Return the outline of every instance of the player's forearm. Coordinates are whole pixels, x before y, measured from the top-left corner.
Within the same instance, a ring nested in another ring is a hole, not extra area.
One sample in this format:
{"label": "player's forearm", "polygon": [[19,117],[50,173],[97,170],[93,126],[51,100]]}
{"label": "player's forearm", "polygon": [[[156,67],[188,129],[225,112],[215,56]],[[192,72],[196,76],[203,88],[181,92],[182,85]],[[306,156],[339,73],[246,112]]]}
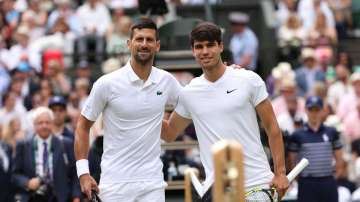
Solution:
{"label": "player's forearm", "polygon": [[166,120],[163,121],[163,130],[164,134],[162,134],[162,138],[167,141],[174,141],[181,132],[190,124],[191,120],[189,119],[187,119],[179,115],[175,112],[173,112],[170,117],[168,121]]}
{"label": "player's forearm", "polygon": [[275,117],[272,107],[271,103],[268,98],[256,106],[256,108],[257,112],[260,117],[265,129],[267,135],[274,164],[274,171],[276,175],[284,174],[286,173],[284,151],[284,146],[281,132]]}
{"label": "player's forearm", "polygon": [[284,174],[286,174],[285,159],[284,145],[282,137],[281,131],[275,127],[274,126],[268,134],[272,134],[268,136],[270,148],[273,160],[274,166],[274,171],[275,175]]}
{"label": "player's forearm", "polygon": [[76,130],[75,141],[75,145],[74,150],[75,148],[75,156],[76,160],[85,159],[89,158],[88,157],[89,143],[89,137],[88,133],[82,130],[77,128]]}
{"label": "player's forearm", "polygon": [[175,141],[175,140],[177,136],[175,129],[170,126],[168,121],[167,120],[163,120],[162,124],[161,137],[161,138],[167,142],[170,142]]}

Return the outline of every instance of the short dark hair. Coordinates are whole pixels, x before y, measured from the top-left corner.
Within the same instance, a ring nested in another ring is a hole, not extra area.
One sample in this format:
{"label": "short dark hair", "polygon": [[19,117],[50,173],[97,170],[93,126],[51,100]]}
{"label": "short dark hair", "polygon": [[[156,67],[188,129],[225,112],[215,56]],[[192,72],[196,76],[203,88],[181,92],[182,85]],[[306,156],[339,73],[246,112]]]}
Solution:
{"label": "short dark hair", "polygon": [[191,45],[193,48],[194,42],[195,41],[207,41],[212,42],[216,41],[220,44],[222,41],[222,35],[220,27],[210,22],[201,22],[192,30],[190,34],[190,39]]}
{"label": "short dark hair", "polygon": [[154,21],[149,18],[145,17],[142,17],[138,20],[131,26],[130,31],[130,39],[132,39],[134,34],[134,30],[137,29],[151,29],[155,30],[156,34],[156,38],[157,40],[159,39],[159,35],[158,31],[157,26]]}

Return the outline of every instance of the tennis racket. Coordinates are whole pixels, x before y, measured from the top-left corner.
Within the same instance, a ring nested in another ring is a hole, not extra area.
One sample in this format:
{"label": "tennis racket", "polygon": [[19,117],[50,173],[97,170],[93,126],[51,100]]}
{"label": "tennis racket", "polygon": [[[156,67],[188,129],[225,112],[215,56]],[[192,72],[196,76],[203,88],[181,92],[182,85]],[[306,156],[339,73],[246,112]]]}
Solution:
{"label": "tennis racket", "polygon": [[[277,202],[278,200],[278,196],[275,188],[266,189],[262,188],[255,188],[245,193],[245,198],[246,202]],[[303,158],[291,171],[287,176],[289,182],[292,182],[300,173],[302,171],[308,166],[309,162],[306,158]]]}
{"label": "tennis racket", "polygon": [[95,190],[92,190],[92,197],[90,201],[91,202],[102,202],[102,201]]}

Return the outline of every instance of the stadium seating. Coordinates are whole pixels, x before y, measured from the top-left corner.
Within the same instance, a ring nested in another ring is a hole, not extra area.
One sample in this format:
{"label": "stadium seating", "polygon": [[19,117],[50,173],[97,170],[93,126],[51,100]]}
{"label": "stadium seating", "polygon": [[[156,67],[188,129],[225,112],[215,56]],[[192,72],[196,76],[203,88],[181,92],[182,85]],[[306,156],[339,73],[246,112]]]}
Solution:
{"label": "stadium seating", "polygon": [[189,38],[189,34],[191,31],[201,20],[196,18],[186,18],[182,19],[179,19],[165,24],[160,27],[159,28],[159,32],[161,43],[161,49],[164,50],[188,50],[190,46]]}

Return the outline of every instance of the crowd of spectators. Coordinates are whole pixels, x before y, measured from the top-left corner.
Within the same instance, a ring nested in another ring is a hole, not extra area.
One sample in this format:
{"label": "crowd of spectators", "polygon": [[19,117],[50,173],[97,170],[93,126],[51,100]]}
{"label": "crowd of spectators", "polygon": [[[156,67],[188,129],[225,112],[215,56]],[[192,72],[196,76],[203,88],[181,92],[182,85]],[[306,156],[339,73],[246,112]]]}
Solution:
{"label": "crowd of spectators", "polygon": [[277,4],[276,14],[277,18],[277,31],[279,56],[279,64],[273,68],[271,73],[266,80],[269,92],[271,96],[275,113],[286,140],[293,134],[296,129],[302,128],[307,121],[307,117],[305,111],[304,100],[311,95],[320,96],[324,101],[323,120],[325,124],[336,128],[339,132],[343,146],[345,164],[346,168],[338,179],[340,201],[354,201],[359,200],[359,191],[354,191],[359,185],[359,151],[360,131],[358,126],[360,122],[360,70],[358,66],[354,65],[348,53],[340,49],[339,45],[343,39],[348,38],[353,26],[351,15],[351,0],[279,0]]}
{"label": "crowd of spectators", "polygon": [[[102,66],[101,71],[105,74],[115,70],[127,62],[128,52],[126,41],[133,18],[124,14],[124,9],[138,7],[138,0],[0,0],[0,135],[0,179],[9,180],[1,177],[1,172],[9,174],[11,160],[16,154],[16,142],[30,137],[35,133],[31,119],[34,109],[42,106],[49,107],[55,114],[53,134],[73,139],[75,126],[82,107],[96,78],[92,66]],[[348,53],[338,49],[338,44],[347,36],[353,25],[351,17],[351,0],[276,0],[277,39],[279,54],[279,62],[266,80],[267,86],[277,119],[285,137],[289,136],[307,120],[305,112],[305,98],[311,95],[318,95],[324,99],[326,111],[323,116],[325,123],[334,126],[340,131],[342,140],[345,146],[345,158],[349,173],[344,173],[341,179],[360,187],[360,69],[353,65]],[[253,20],[243,13],[231,13],[229,19],[232,29],[232,38],[229,44],[224,45],[231,50],[234,62],[256,71],[258,50],[258,39],[247,23]],[[102,127],[100,118],[92,129],[91,134],[93,144],[90,152],[92,163],[90,167],[97,180],[99,179],[99,164],[102,147]],[[196,167],[199,162],[197,150],[188,150],[183,152],[170,152],[163,156],[165,163],[165,171],[173,160],[177,165],[188,164]],[[174,72],[175,77],[185,86],[194,76],[188,72]],[[180,138],[184,141],[196,139],[195,132],[191,125]],[[199,0],[167,1],[176,4],[182,3],[197,4],[204,2]],[[355,188],[347,189],[357,197]],[[72,75],[68,75],[69,70],[74,70]],[[209,3],[218,3],[216,0]]]}

